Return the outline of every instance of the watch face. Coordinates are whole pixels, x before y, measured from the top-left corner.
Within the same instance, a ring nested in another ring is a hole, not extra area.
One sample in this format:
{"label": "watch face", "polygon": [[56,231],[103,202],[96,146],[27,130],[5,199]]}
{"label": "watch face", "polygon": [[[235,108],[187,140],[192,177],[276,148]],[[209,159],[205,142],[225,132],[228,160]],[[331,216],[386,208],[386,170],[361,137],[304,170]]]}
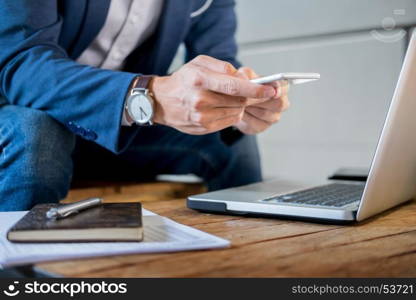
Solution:
{"label": "watch face", "polygon": [[129,106],[128,108],[135,122],[142,124],[148,123],[152,118],[153,114],[153,108],[150,100],[146,95],[142,94],[137,94],[132,96],[131,95],[131,100],[129,102]]}

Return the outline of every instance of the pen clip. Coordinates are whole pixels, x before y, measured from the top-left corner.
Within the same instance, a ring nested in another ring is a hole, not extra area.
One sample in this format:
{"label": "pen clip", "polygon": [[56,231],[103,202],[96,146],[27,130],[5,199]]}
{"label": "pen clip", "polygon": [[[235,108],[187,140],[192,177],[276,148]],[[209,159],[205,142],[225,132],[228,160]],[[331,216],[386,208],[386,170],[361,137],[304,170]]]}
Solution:
{"label": "pen clip", "polygon": [[71,210],[69,211],[68,211],[64,213],[61,214],[62,219],[63,218],[67,217],[72,214],[75,214],[79,212],[79,210]]}
{"label": "pen clip", "polygon": [[82,210],[97,206],[101,204],[103,199],[101,198],[91,198],[83,200],[77,202],[63,205],[58,207],[54,207],[50,209],[50,210],[46,212],[46,217],[49,219],[54,219],[65,218],[73,214],[79,213]]}

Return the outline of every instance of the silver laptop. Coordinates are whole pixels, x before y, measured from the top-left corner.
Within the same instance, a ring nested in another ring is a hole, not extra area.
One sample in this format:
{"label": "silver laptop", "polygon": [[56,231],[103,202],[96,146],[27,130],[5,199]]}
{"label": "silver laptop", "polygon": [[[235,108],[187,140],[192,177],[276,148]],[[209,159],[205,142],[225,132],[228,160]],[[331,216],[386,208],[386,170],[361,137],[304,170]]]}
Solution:
{"label": "silver laptop", "polygon": [[323,181],[321,185],[310,186],[299,183],[279,180],[264,182],[197,195],[189,197],[187,203],[188,207],[197,210],[235,214],[255,214],[307,219],[330,222],[346,222],[361,221],[411,199],[416,195],[416,32],[411,40],[391,104],[377,146],[366,182],[336,181]]}

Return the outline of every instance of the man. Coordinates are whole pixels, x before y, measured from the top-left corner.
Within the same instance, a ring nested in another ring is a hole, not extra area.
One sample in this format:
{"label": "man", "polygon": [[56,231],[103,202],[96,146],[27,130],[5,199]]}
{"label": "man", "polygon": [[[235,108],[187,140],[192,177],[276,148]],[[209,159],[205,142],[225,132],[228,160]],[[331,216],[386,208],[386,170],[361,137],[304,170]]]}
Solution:
{"label": "man", "polygon": [[[193,173],[203,178],[211,190],[261,181],[259,157],[254,134],[261,132],[280,119],[280,113],[289,106],[285,86],[265,86],[252,84],[248,79],[258,76],[250,68],[241,68],[236,59],[237,48],[234,37],[236,26],[233,0],[76,0],[0,0],[0,160],[0,210],[23,210],[42,202],[56,202],[65,197],[73,178],[88,179],[122,179],[145,180],[153,179],[157,174],[182,174]],[[167,71],[181,42],[185,45],[187,64],[169,76]]]}

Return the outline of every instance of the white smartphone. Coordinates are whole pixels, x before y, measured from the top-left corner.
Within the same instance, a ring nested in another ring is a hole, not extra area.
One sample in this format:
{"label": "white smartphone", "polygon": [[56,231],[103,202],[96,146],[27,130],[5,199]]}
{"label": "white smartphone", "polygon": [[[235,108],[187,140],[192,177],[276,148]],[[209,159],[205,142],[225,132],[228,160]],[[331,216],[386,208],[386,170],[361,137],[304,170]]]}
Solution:
{"label": "white smartphone", "polygon": [[318,73],[278,73],[280,74],[269,75],[271,76],[262,77],[251,80],[251,82],[258,84],[264,84],[276,81],[283,80],[287,80],[289,83],[294,85],[313,81],[320,79],[320,74]]}

